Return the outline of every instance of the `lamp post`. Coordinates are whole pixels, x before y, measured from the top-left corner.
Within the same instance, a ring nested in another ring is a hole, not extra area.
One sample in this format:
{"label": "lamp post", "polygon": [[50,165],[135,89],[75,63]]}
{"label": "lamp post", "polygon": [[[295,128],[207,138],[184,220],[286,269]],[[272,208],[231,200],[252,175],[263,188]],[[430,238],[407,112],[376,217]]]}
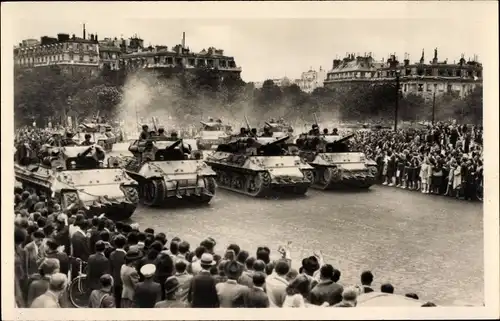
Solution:
{"label": "lamp post", "polygon": [[432,85],[434,86],[433,96],[432,113],[432,125],[434,125],[435,119],[435,100],[436,96],[437,84]]}
{"label": "lamp post", "polygon": [[398,119],[399,100],[399,96],[400,78],[400,70],[396,70],[395,72],[396,76],[396,97],[395,104],[394,123],[394,131],[397,131]]}

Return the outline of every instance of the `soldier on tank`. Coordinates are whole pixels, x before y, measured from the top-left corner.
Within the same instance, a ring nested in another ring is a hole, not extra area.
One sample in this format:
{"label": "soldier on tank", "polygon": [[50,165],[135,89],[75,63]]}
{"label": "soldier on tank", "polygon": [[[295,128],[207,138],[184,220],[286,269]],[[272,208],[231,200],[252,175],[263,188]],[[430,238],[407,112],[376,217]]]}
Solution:
{"label": "soldier on tank", "polygon": [[264,131],[262,135],[260,136],[265,137],[272,137],[273,135],[271,131],[269,126],[266,125],[264,128]]}
{"label": "soldier on tank", "polygon": [[161,126],[158,130],[158,136],[161,137],[167,137],[165,133],[165,129],[162,127]]}
{"label": "soldier on tank", "polygon": [[62,146],[74,146],[78,145],[76,141],[73,140],[74,133],[68,131],[66,134],[65,140],[64,138],[62,141]]}
{"label": "soldier on tank", "polygon": [[323,130],[323,134],[326,135],[328,135],[329,131],[328,133],[328,128],[324,128]]}
{"label": "soldier on tank", "polygon": [[144,140],[148,138],[149,134],[149,127],[147,125],[143,125],[142,127],[142,131],[139,137],[139,140]]}
{"label": "soldier on tank", "polygon": [[86,135],[85,133],[85,140],[79,145],[84,146],[90,146],[94,144],[95,143],[91,141],[91,135],[87,133]]}
{"label": "soldier on tank", "polygon": [[256,128],[252,128],[251,131],[251,136],[253,137],[257,137],[257,129]]}
{"label": "soldier on tank", "polygon": [[247,129],[245,127],[241,127],[240,130],[240,134],[239,132],[238,137],[247,137]]}
{"label": "soldier on tank", "polygon": [[332,133],[332,135],[338,135],[338,129],[337,128],[333,128]]}

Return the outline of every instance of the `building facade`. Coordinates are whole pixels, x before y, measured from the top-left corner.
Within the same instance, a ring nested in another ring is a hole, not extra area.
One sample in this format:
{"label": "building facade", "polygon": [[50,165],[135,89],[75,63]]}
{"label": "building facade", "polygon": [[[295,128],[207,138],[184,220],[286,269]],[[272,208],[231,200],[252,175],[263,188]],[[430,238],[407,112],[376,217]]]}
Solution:
{"label": "building facade", "polygon": [[30,68],[57,65],[64,67],[85,67],[89,70],[97,69],[99,62],[99,47],[96,35],[91,34],[88,39],[84,28],[82,38],[67,34],[59,33],[56,38],[45,36],[41,37],[40,41],[32,39],[23,40],[14,50],[15,65],[19,67],[26,67]]}
{"label": "building facade", "polygon": [[297,79],[293,82],[300,87],[302,91],[309,93],[313,92],[316,88],[323,87],[327,76],[327,72],[320,66],[319,71],[313,70],[312,67],[307,72],[303,72],[300,79]]}
{"label": "building facade", "polygon": [[401,64],[393,53],[386,61],[376,62],[370,54],[362,56],[349,54],[343,59],[334,59],[332,69],[328,73],[324,85],[328,88],[339,88],[358,83],[395,82],[399,73],[400,89],[404,96],[411,93],[421,96],[425,99],[431,98],[435,94],[453,93],[463,98],[478,86],[482,85],[482,64],[478,62],[476,57],[472,60],[466,61],[462,55],[458,63],[438,60],[438,52],[435,48],[433,59],[426,64],[425,59],[425,54],[423,50],[419,63],[410,63],[409,56],[405,54],[405,58]]}
{"label": "building facade", "polygon": [[83,37],[79,38],[72,34],[72,38],[67,34],[58,34],[57,38],[43,36],[40,41],[33,39],[26,39],[14,48],[14,55],[15,65],[22,68],[30,68],[54,65],[62,66],[87,67],[96,72],[106,67],[112,70],[117,70],[121,68],[131,71],[138,69],[157,69],[179,67],[186,69],[208,68],[217,70],[223,73],[241,73],[241,67],[237,66],[234,57],[223,55],[225,51],[211,47],[198,53],[191,52],[185,45],[185,34],[181,44],[174,46],[171,50],[166,46],[144,47],[144,41],[136,36],[127,39],[107,38],[99,40],[97,35],[91,34],[87,38],[84,24],[83,31]]}

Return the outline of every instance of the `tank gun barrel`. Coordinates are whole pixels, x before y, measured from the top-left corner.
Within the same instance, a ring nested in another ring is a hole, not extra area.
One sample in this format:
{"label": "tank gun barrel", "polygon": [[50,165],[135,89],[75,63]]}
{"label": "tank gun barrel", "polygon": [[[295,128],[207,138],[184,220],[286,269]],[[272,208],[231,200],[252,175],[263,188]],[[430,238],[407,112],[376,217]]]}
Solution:
{"label": "tank gun barrel", "polygon": [[279,143],[281,143],[287,140],[291,136],[286,135],[286,136],[280,138],[276,140],[269,142],[262,146],[266,146],[275,145]]}
{"label": "tank gun barrel", "polygon": [[266,121],[265,124],[270,127],[273,127],[271,124]]}
{"label": "tank gun barrel", "polygon": [[337,144],[342,143],[348,140],[354,136],[355,135],[354,133],[349,135],[345,137],[343,137],[343,138],[339,140],[334,142],[334,144]]}

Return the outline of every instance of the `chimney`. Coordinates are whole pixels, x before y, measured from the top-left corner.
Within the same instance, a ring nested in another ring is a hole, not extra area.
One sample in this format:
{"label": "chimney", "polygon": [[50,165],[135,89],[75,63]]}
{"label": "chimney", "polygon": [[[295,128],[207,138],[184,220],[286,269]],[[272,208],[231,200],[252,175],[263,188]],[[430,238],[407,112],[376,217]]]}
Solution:
{"label": "chimney", "polygon": [[95,41],[98,41],[98,36],[96,33],[94,36]]}
{"label": "chimney", "polygon": [[85,24],[83,24],[83,39],[86,39],[86,31]]}
{"label": "chimney", "polygon": [[186,48],[185,47],[185,32],[183,32],[182,43],[182,49]]}

